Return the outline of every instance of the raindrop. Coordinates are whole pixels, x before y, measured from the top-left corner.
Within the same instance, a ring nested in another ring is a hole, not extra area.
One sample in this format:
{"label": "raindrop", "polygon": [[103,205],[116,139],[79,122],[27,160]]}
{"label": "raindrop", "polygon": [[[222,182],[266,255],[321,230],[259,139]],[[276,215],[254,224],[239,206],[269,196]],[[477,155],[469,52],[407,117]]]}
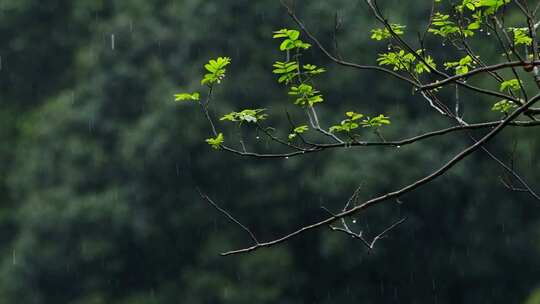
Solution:
{"label": "raindrop", "polygon": [[129,22],[129,26],[130,32],[133,32],[133,22],[131,19]]}
{"label": "raindrop", "polygon": [[488,37],[489,36],[492,34],[489,32],[486,33]]}
{"label": "raindrop", "polygon": [[353,219],[352,222],[353,224],[357,224],[355,223],[357,222],[356,219]]}
{"label": "raindrop", "polygon": [[110,40],[111,44],[111,49],[114,50],[115,50],[115,34],[111,34]]}
{"label": "raindrop", "polygon": [[16,256],[16,252],[14,248],[12,251],[12,264],[15,265],[17,264]]}
{"label": "raindrop", "polygon": [[482,28],[478,31],[483,32],[484,30]]}
{"label": "raindrop", "polygon": [[0,55],[0,70],[2,70],[2,58]]}
{"label": "raindrop", "polygon": [[442,45],[443,47],[447,45],[443,42]]}
{"label": "raindrop", "polygon": [[256,139],[259,140],[261,138],[258,136],[256,136]]}
{"label": "raindrop", "polygon": [[179,176],[180,176],[180,169],[178,164],[176,164],[176,175]]}
{"label": "raindrop", "polygon": [[402,147],[399,145],[397,145],[396,148],[399,149]]}
{"label": "raindrop", "polygon": [[285,159],[289,159],[289,156],[286,156]]}

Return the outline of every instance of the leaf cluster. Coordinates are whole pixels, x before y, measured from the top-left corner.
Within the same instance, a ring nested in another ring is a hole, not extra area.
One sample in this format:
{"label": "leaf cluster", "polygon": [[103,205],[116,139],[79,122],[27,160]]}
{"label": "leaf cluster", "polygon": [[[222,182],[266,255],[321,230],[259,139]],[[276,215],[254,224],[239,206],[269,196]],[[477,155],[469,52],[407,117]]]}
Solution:
{"label": "leaf cluster", "polygon": [[268,114],[264,114],[265,109],[245,109],[239,112],[230,112],[219,119],[223,121],[223,120],[242,123],[243,122],[248,122],[255,123],[259,121],[263,120],[267,118]]}
{"label": "leaf cluster", "polygon": [[285,38],[280,45],[279,49],[282,51],[286,51],[294,49],[301,49],[305,50],[310,48],[312,44],[306,43],[299,39],[300,32],[296,30],[284,29],[280,29],[282,30],[274,31],[273,39],[280,38]]}
{"label": "leaf cluster", "polygon": [[361,126],[365,128],[370,128],[372,127],[377,128],[382,126],[391,124],[390,118],[382,114],[372,118],[368,117],[363,114],[352,111],[345,112],[347,118],[341,121],[339,125],[335,125],[329,128],[330,132],[334,133],[339,132],[350,132],[355,129],[359,128]]}
{"label": "leaf cluster", "polygon": [[225,76],[226,71],[225,67],[231,63],[231,59],[228,57],[218,57],[217,59],[213,59],[203,66],[209,73],[205,74],[201,82],[202,85],[211,85],[215,83],[220,83]]}

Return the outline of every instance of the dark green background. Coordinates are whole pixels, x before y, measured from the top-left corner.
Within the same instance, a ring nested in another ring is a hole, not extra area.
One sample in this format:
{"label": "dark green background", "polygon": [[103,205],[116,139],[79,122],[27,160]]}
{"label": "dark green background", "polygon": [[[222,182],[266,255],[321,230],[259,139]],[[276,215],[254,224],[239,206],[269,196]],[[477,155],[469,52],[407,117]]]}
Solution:
{"label": "dark green background", "polygon": [[[212,151],[204,142],[210,131],[197,106],[173,102],[173,93],[198,90],[203,63],[212,57],[229,56],[234,60],[214,100],[217,115],[233,109],[266,107],[272,116],[271,125],[286,127],[285,109],[299,122],[305,117],[292,104],[270,71],[273,61],[283,59],[270,32],[283,27],[294,27],[278,1],[221,1],[183,0],[69,1],[1,0],[0,5],[0,273],[0,297],[4,303],[143,304],[174,303],[536,303],[531,296],[540,283],[540,205],[526,194],[509,192],[498,182],[503,170],[479,151],[440,179],[402,198],[403,204],[389,202],[358,215],[353,226],[371,236],[404,215],[409,220],[377,244],[369,254],[360,242],[325,229],[310,232],[283,245],[242,256],[218,257],[219,252],[251,245],[247,235],[200,199],[195,187],[199,187],[255,231],[260,239],[269,240],[328,215],[320,207],[338,211],[358,184],[364,184],[360,197],[366,199],[404,185],[430,172],[470,143],[464,133],[426,141],[410,147],[336,150],[287,160],[254,160]],[[305,57],[329,70],[317,83],[327,99],[319,112],[324,122],[339,121],[345,109],[374,114],[387,113],[394,123],[383,131],[385,137],[395,139],[449,125],[406,86],[378,73],[357,71],[333,65],[313,49]],[[300,15],[326,45],[330,45],[335,11],[343,18],[343,30],[338,34],[342,54],[351,60],[371,64],[386,45],[369,40],[369,30],[376,25],[362,1],[306,1],[298,7]],[[506,162],[516,146],[516,169],[536,187],[540,178],[538,130],[508,130],[487,146]],[[408,24],[408,40],[415,41],[414,32],[425,27],[429,5],[391,1],[383,4],[393,22]],[[462,99],[467,100],[465,118],[470,121],[494,120],[500,118],[489,110],[493,100],[463,92]],[[261,151],[274,148],[251,131],[241,130],[250,147]],[[428,44],[440,60],[459,56],[432,38]],[[477,43],[484,59],[501,60],[484,35]],[[234,145],[238,129],[228,128],[227,139]]]}

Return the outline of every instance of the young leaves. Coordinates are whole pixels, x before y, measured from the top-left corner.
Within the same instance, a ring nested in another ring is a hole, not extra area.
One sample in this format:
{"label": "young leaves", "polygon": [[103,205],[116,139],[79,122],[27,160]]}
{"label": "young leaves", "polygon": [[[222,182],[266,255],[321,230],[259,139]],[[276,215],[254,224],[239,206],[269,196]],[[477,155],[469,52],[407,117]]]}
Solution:
{"label": "young leaves", "polygon": [[298,86],[293,86],[288,93],[289,95],[296,96],[295,104],[302,105],[302,106],[307,105],[312,106],[317,103],[323,102],[323,98],[319,91],[314,89],[313,86],[303,83]]}
{"label": "young leaves", "polygon": [[219,150],[224,141],[224,137],[222,133],[220,133],[214,138],[209,138],[205,140],[213,149]]}
{"label": "young leaves", "polygon": [[298,134],[301,134],[309,130],[309,127],[306,125],[302,125],[293,129],[293,132],[288,135],[288,140],[290,141],[297,137]]}
{"label": "young leaves", "polygon": [[[403,49],[398,51],[379,54],[377,61],[380,65],[388,65],[393,66],[393,71],[404,70],[414,72],[417,74],[421,74],[425,72],[429,73],[432,69],[436,68],[436,64],[431,56],[427,56],[423,59],[427,64],[421,61],[416,64],[414,64],[417,58],[413,53],[406,53]],[[417,54],[421,55],[423,53],[422,50],[416,50]]]}
{"label": "young leaves", "polygon": [[500,90],[501,92],[507,90],[516,91],[520,89],[522,84],[518,79],[512,79],[502,82],[500,85]]}
{"label": "young leaves", "polygon": [[467,73],[468,72],[470,68],[474,68],[474,62],[472,57],[468,55],[458,60],[460,61],[452,62],[448,62],[444,63],[445,68],[448,69],[454,68],[456,73],[456,75],[463,74]]}
{"label": "young leaves", "polygon": [[463,0],[461,5],[458,5],[455,9],[459,12],[463,12],[463,8],[466,8],[471,11],[475,11],[482,8],[484,15],[491,15],[495,13],[501,7],[506,4],[512,0]]}
{"label": "young leaves", "polygon": [[[389,117],[382,114],[372,118],[366,117],[362,114],[351,111],[345,113],[348,118],[341,121],[339,125],[335,125],[330,127],[329,131],[334,133],[337,132],[350,132],[360,126],[367,128],[373,127],[377,128],[391,123]],[[364,120],[358,121],[363,118]]]}
{"label": "young leaves", "polygon": [[226,120],[234,122],[250,122],[254,123],[267,118],[268,114],[262,114],[260,113],[266,110],[264,109],[246,109],[239,112],[232,112],[227,114],[220,118],[221,121]]}
{"label": "young leaves", "polygon": [[278,82],[288,84],[292,82],[297,76],[302,75],[308,75],[312,76],[320,74],[325,72],[326,70],[315,65],[310,64],[306,64],[302,66],[302,70],[299,69],[298,62],[294,61],[290,62],[284,62],[276,61],[273,66],[275,68],[273,71],[274,74],[280,75]]}
{"label": "young leaves", "polygon": [[274,33],[273,37],[274,39],[281,38],[285,38],[280,45],[280,51],[286,51],[294,49],[309,49],[312,44],[306,43],[299,39],[300,32],[296,30],[284,29],[272,32]]}
{"label": "young leaves", "polygon": [[204,65],[205,69],[210,73],[205,74],[203,79],[201,81],[201,85],[207,85],[211,86],[215,83],[220,83],[225,76],[226,71],[225,67],[230,64],[231,60],[229,57],[219,57],[216,59],[211,59],[208,63]]}
{"label": "young leaves", "polygon": [[432,23],[432,27],[428,28],[428,32],[435,34],[433,35],[438,35],[445,38],[450,34],[459,33],[460,29],[454,22],[450,20],[450,15],[441,13],[437,11],[433,17]]}
{"label": "young leaves", "polygon": [[410,70],[412,64],[416,59],[413,53],[407,53],[403,50],[400,50],[396,52],[391,52],[380,54],[377,62],[381,65],[388,65],[393,66],[393,71],[404,70]]}
{"label": "young leaves", "polygon": [[363,120],[361,123],[363,127],[380,127],[384,125],[388,125],[391,124],[390,119],[390,118],[382,114],[379,115],[375,117],[371,118],[369,118],[369,117]]}
{"label": "young leaves", "polygon": [[275,68],[273,71],[274,74],[280,75],[278,82],[281,83],[285,82],[285,84],[288,84],[294,80],[294,79],[298,74],[298,62],[294,61],[290,62],[284,62],[276,61],[273,66]]}
{"label": "young leaves", "polygon": [[360,113],[352,112],[354,111],[350,111],[345,113],[348,118],[341,121],[339,125],[335,125],[330,127],[329,131],[333,133],[338,132],[350,132],[355,129],[359,127],[359,122],[357,121],[364,117],[364,115]]}
{"label": "young leaves", "polygon": [[417,74],[421,74],[425,72],[428,73],[430,73],[432,69],[434,69],[436,68],[436,64],[431,56],[430,57],[429,55],[424,58],[425,62],[418,62],[415,67],[415,71]]}
{"label": "young leaves", "polygon": [[532,39],[528,34],[528,28],[509,28],[510,32],[511,30],[513,34],[513,41],[515,46],[522,45],[530,46],[532,43]]}
{"label": "young leaves", "polygon": [[326,70],[315,65],[310,64],[306,64],[302,66],[306,74],[313,75],[317,75],[325,72]]}
{"label": "young leaves", "polygon": [[[204,67],[209,73],[205,74],[201,81],[201,85],[205,85],[211,86],[215,83],[219,84],[224,77],[226,71],[225,67],[230,64],[231,60],[229,57],[219,57],[216,59],[211,59]],[[180,93],[174,95],[176,101],[198,101],[200,98],[200,92],[195,92],[193,93]]]}
{"label": "young leaves", "polygon": [[195,93],[182,93],[176,94],[174,95],[175,99],[175,101],[198,101],[200,98],[200,94],[197,92],[193,92]]}
{"label": "young leaves", "polygon": [[492,111],[504,113],[506,114],[507,113],[512,109],[517,107],[513,102],[506,100],[501,100],[493,105],[491,109]]}
{"label": "young leaves", "polygon": [[[377,28],[371,30],[372,36],[371,34],[371,39],[379,41],[387,39],[392,37],[392,35],[390,31],[386,28]],[[390,26],[393,32],[397,35],[403,35],[405,31],[403,31],[406,27],[405,25],[395,24],[391,24]]]}

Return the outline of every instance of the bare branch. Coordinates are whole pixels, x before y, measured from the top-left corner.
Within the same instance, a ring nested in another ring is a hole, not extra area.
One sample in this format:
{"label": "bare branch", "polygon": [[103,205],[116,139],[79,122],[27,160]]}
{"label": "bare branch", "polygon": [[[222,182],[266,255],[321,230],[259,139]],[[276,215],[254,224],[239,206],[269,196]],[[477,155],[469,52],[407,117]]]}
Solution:
{"label": "bare branch", "polygon": [[400,225],[407,220],[405,219],[407,218],[403,218],[388,227],[376,236],[373,238],[371,242],[368,242],[363,235],[363,233],[361,230],[359,233],[355,233],[349,229],[347,227],[346,229],[338,227],[330,226],[330,230],[342,232],[353,237],[354,238],[360,239],[364,245],[369,249],[367,250],[372,250],[374,247],[377,241],[381,239],[390,231]]}
{"label": "bare branch", "polygon": [[328,225],[337,220],[373,206],[390,199],[397,198],[422,186],[429,183],[444,174],[462,160],[477,150],[503,130],[509,123],[537,102],[540,98],[539,93],[517,109],[487,134],[474,144],[463,150],[437,170],[426,176],[398,190],[379,196],[367,201],[360,205],[315,223],[303,227],[289,234],[271,241],[257,244],[253,246],[237,250],[222,253],[223,256],[250,252],[262,248],[274,246],[304,233],[304,232],[318,228],[322,226]]}
{"label": "bare branch", "polygon": [[[494,122],[489,122],[474,124],[461,125],[425,133],[417,136],[395,141],[373,141],[356,141],[348,143],[326,144],[309,143],[313,147],[298,151],[283,153],[268,154],[242,151],[234,149],[225,145],[221,145],[223,150],[241,156],[247,157],[276,159],[283,158],[288,158],[322,151],[326,149],[339,148],[360,147],[381,146],[400,147],[412,144],[419,141],[433,137],[439,136],[454,132],[468,130],[491,128],[495,127],[504,121],[492,121]],[[532,121],[528,122],[524,121],[509,122],[507,126],[518,127],[535,127],[540,126],[540,121]]]}
{"label": "bare branch", "polygon": [[245,231],[246,231],[254,242],[255,244],[259,244],[258,240],[257,239],[250,229],[249,229],[238,220],[235,218],[228,212],[215,203],[215,202],[206,195],[202,193],[200,189],[196,188],[202,198],[212,205],[213,207],[224,215],[231,221],[239,226]]}
{"label": "bare branch", "polygon": [[469,72],[445,78],[445,79],[421,86],[419,90],[427,90],[436,88],[441,87],[447,84],[459,81],[459,80],[469,78],[472,76],[486,72],[495,71],[500,70],[506,68],[516,67],[529,65],[538,66],[540,65],[540,61],[537,60],[530,62],[514,61],[501,63],[482,67],[470,70]]}

